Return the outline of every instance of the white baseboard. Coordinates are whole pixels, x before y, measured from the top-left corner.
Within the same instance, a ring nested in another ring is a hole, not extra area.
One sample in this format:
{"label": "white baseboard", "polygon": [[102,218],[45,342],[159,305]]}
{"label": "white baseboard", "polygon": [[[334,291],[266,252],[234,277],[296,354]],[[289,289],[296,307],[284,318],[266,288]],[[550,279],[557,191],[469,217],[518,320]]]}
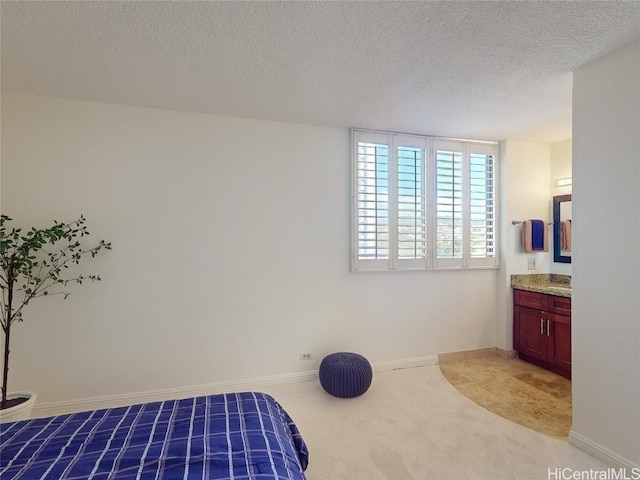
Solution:
{"label": "white baseboard", "polygon": [[438,365],[438,355],[432,355],[434,356],[420,357],[395,361],[379,362],[373,363],[372,366],[373,371],[382,371],[423,366],[432,365]]}
{"label": "white baseboard", "polygon": [[[193,386],[133,393],[67,401],[45,403],[40,405],[36,404],[33,409],[32,418],[38,418],[70,413],[158,401],[224,393],[236,391],[249,391],[258,389],[263,386],[288,383],[298,383],[318,380],[318,370],[304,372],[261,377]],[[381,371],[437,364],[437,356],[430,356],[403,360],[372,363],[372,370]]]}
{"label": "white baseboard", "polygon": [[586,452],[594,457],[615,468],[631,470],[636,470],[640,468],[640,466],[634,464],[630,461],[622,457],[582,435],[576,432],[571,427],[569,434],[569,443],[574,446]]}
{"label": "white baseboard", "polygon": [[159,401],[239,391],[256,390],[262,386],[286,383],[296,383],[316,380],[318,376],[317,371],[278,375],[233,381],[219,382],[209,384],[133,393],[67,401],[45,403],[34,407],[32,417],[37,418],[84,411]]}

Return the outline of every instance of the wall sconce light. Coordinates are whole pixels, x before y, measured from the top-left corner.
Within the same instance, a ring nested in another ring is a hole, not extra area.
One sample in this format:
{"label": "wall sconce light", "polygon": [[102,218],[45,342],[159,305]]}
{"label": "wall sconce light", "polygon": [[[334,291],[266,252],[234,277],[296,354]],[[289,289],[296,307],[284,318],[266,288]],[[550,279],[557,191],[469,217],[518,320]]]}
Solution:
{"label": "wall sconce light", "polygon": [[572,184],[572,177],[569,177],[565,178],[557,179],[555,182],[555,186],[558,187],[571,186]]}

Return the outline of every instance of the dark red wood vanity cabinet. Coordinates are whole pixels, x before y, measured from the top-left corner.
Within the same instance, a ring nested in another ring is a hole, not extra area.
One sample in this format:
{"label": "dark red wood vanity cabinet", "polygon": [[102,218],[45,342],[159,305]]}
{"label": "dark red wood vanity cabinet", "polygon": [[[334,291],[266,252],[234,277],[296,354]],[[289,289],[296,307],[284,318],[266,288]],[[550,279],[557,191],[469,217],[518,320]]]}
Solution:
{"label": "dark red wood vanity cabinet", "polygon": [[571,379],[571,298],[524,290],[514,289],[514,317],[513,348],[517,351],[520,358]]}

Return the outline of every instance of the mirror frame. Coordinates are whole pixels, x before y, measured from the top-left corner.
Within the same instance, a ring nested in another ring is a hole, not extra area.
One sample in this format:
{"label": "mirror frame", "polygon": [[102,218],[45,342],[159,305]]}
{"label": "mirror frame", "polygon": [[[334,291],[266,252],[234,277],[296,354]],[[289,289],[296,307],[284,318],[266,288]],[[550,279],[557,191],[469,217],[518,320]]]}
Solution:
{"label": "mirror frame", "polygon": [[564,202],[572,201],[572,194],[568,194],[564,195],[553,196],[553,223],[554,253],[554,262],[563,263],[571,263],[572,256],[568,255],[563,255],[561,251],[560,232],[561,234],[560,219],[560,205]]}

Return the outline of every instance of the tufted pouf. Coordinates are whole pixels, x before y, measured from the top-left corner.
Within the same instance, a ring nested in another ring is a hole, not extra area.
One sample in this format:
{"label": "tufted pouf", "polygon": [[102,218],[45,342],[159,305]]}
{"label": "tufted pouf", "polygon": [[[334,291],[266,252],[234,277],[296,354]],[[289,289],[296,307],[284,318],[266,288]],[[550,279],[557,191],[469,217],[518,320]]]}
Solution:
{"label": "tufted pouf", "polygon": [[366,358],[359,354],[346,352],[338,352],[326,356],[322,361],[319,368],[319,379],[322,386],[328,393],[334,396],[344,398],[350,398],[359,396],[365,393],[371,385],[372,379],[372,369],[370,364]]}

